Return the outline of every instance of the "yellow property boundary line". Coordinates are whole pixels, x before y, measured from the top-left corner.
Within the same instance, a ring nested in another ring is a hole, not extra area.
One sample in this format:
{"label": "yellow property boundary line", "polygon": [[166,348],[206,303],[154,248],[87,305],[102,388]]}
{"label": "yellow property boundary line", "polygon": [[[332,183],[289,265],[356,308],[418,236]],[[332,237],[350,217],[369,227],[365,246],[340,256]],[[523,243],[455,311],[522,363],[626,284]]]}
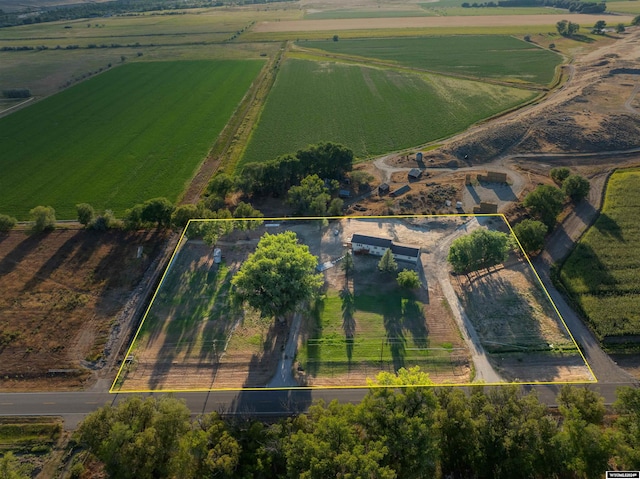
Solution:
{"label": "yellow property boundary line", "polygon": [[[190,219],[184,229],[162,277],[145,311],[144,315],[110,388],[109,393],[119,394],[166,393],[211,392],[218,391],[266,391],[352,389],[420,387],[463,387],[486,386],[527,385],[553,385],[597,383],[598,381],[583,353],[528,256],[516,236],[510,224],[504,214],[498,213],[494,214],[452,214],[430,215],[356,216],[298,217],[254,218],[202,219]],[[128,390],[123,391],[116,388],[117,383],[134,346],[150,310],[181,247],[187,230],[192,223],[215,221],[294,221],[307,220],[376,219],[428,218],[453,217],[457,218],[476,217],[501,218],[509,229],[519,248],[568,334],[594,381],[540,381],[499,383],[428,384],[392,385],[372,385],[320,386],[278,387],[215,388],[165,389],[150,389]]]}

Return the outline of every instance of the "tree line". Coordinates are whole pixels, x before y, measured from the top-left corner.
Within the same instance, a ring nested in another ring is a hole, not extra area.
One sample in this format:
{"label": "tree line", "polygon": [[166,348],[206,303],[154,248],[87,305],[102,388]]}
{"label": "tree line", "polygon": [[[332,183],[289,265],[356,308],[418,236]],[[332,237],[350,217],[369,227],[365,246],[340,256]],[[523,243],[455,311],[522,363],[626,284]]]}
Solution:
{"label": "tree line", "polygon": [[556,185],[539,185],[523,199],[522,204],[528,211],[531,216],[514,226],[514,232],[525,252],[534,253],[541,250],[544,246],[544,238],[555,226],[558,216],[564,208],[565,202],[568,198],[575,205],[588,195],[590,188],[589,180],[579,175],[573,174],[566,166],[550,169],[550,176]]}
{"label": "tree line", "polygon": [[[184,402],[168,396],[144,399],[133,396],[116,406],[107,405],[88,416],[74,435],[72,447],[85,451],[101,461],[108,477],[121,479],[170,478],[329,478],[491,478],[601,478],[606,470],[638,470],[640,466],[640,390],[626,387],[618,389],[618,398],[610,412],[605,408],[602,397],[588,389],[564,386],[557,397],[558,409],[551,410],[541,403],[533,392],[524,395],[516,385],[486,389],[481,386],[472,387],[468,392],[458,388],[428,388],[412,385],[428,383],[428,375],[415,369],[380,374],[360,404],[320,402],[310,407],[308,413],[273,421],[206,414],[193,419]],[[80,478],[84,472],[83,460],[78,460],[72,468]]]}
{"label": "tree line", "polygon": [[[241,201],[229,210],[226,197],[238,191],[248,201],[253,198],[285,195],[288,203],[293,206],[296,214],[310,214],[316,216],[337,216],[342,213],[343,201],[337,197],[339,182],[352,168],[354,156],[353,151],[340,144],[325,142],[299,150],[296,154],[285,155],[273,160],[262,163],[249,163],[236,175],[221,173],[214,176],[207,186],[203,198],[196,204],[173,205],[171,201],[163,197],[153,198],[127,209],[122,219],[117,219],[112,211],[107,209],[99,213],[88,202],[76,205],[78,221],[87,228],[102,231],[114,228],[139,229],[152,227],[182,229],[192,219],[260,218],[264,215],[248,202]],[[55,228],[55,209],[49,206],[38,206],[30,211],[33,232],[41,232]],[[373,178],[365,172],[358,171],[351,174],[354,187],[364,189]],[[10,231],[17,223],[16,218],[0,213],[0,233]]]}
{"label": "tree line", "polygon": [[602,2],[598,3],[578,0],[499,0],[496,2],[492,1],[480,3],[475,2],[471,4],[467,2],[462,3],[462,8],[494,7],[552,7],[562,9],[566,9],[572,12],[591,14],[606,12],[606,3]]}

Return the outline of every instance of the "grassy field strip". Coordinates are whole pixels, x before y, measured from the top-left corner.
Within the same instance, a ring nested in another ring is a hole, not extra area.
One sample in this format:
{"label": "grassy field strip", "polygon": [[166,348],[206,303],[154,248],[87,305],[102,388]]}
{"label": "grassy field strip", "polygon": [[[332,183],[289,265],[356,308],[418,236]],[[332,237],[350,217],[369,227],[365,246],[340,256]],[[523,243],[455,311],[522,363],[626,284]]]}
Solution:
{"label": "grassy field strip", "polygon": [[637,220],[637,212],[640,207],[640,168],[615,172],[609,180],[602,212],[592,227],[585,233],[563,265],[560,274],[561,281],[584,314],[593,330],[600,339],[611,337],[640,334],[640,241],[640,225]]}
{"label": "grassy field strip", "polygon": [[465,80],[476,81],[480,80],[484,83],[488,83],[525,89],[539,91],[545,91],[548,89],[542,86],[515,79],[501,80],[490,78],[480,78],[476,76],[460,74],[453,72],[444,72],[400,64],[391,60],[383,61],[375,59],[345,54],[341,54],[329,53],[320,49],[306,48],[298,46],[295,52],[288,54],[288,58],[294,58],[315,61],[325,61],[329,60],[347,64],[366,66],[372,67],[391,68],[399,72],[438,75],[442,75]]}
{"label": "grassy field strip", "polygon": [[463,75],[481,78],[505,79],[529,82],[541,85],[547,85],[553,80],[555,68],[562,63],[562,57],[558,54],[512,37],[502,36],[479,36],[465,35],[450,37],[432,37],[387,39],[349,40],[314,42],[300,42],[300,46],[336,53],[393,62],[421,69],[456,75]]}
{"label": "grassy field strip", "polygon": [[[228,33],[237,31],[256,19],[256,10],[222,9],[209,9],[207,10],[189,10],[185,15],[166,15],[149,13],[137,16],[118,16],[53,22],[20,26],[0,30],[0,41],[5,39],[52,38],[80,39],[100,36],[118,38],[125,38],[129,36],[191,34],[223,32]],[[295,19],[300,15],[295,12],[272,12],[262,11],[259,16],[261,20],[268,20],[277,16],[283,19]]]}
{"label": "grassy field strip", "polygon": [[38,51],[0,52],[0,90],[19,86],[31,89],[34,96],[47,96],[60,91],[67,81],[80,80],[87,74],[93,74],[100,69],[106,69],[109,64],[116,65],[121,63],[121,56],[125,56],[128,62],[142,52],[144,61],[226,60],[260,59],[260,53],[265,53],[271,57],[280,45],[272,43],[240,44],[227,43],[217,44],[215,48],[204,45],[183,45],[130,48],[106,48]]}
{"label": "grassy field strip", "polygon": [[[640,1],[634,0],[629,1],[623,1],[607,2],[607,11],[612,12],[628,14],[640,14]],[[611,22],[607,22],[608,24],[615,25],[615,23],[612,19]]]}
{"label": "grassy field strip", "polygon": [[258,118],[270,90],[275,80],[278,69],[274,66],[278,65],[287,48],[284,43],[281,48],[265,63],[261,71],[247,92],[213,145],[207,157],[194,177],[182,199],[182,203],[196,203],[200,198],[210,179],[218,169],[225,169],[232,171],[241,157],[251,132]]}
{"label": "grassy field strip", "polygon": [[404,10],[378,9],[380,10],[358,10],[341,9],[337,10],[329,10],[318,12],[305,13],[304,19],[310,20],[331,19],[373,18],[415,17],[416,16],[430,16],[435,15],[435,13],[424,9]]}
{"label": "grassy field strip", "polygon": [[506,87],[444,77],[401,73],[396,71],[361,67],[331,62],[312,62],[300,60],[287,60],[283,65],[241,162],[264,161],[320,141],[340,142],[353,149],[357,157],[361,158],[430,142],[450,135],[478,121],[527,101],[536,95],[532,92]]}
{"label": "grassy field strip", "polygon": [[264,32],[251,30],[241,36],[243,41],[258,42],[268,42],[289,40],[293,41],[306,40],[332,40],[333,34],[338,34],[340,39],[396,38],[401,37],[414,37],[418,36],[435,37],[457,35],[502,35],[523,36],[529,34],[542,34],[557,35],[557,31],[553,25],[547,24],[537,25],[498,25],[489,27],[477,26],[442,26],[426,28],[422,27],[393,28],[383,29],[337,29],[331,32],[323,31],[310,31],[300,30],[289,32]]}
{"label": "grassy field strip", "polygon": [[98,209],[110,208],[119,214],[132,205],[157,196],[164,196],[176,201],[262,66],[263,61],[222,61],[218,62],[154,62],[130,64],[112,70],[0,120],[0,148],[3,152],[2,163],[3,174],[0,195],[0,211],[26,220],[29,209],[37,205],[51,205],[57,210],[59,220],[75,218],[75,203],[88,202]]}

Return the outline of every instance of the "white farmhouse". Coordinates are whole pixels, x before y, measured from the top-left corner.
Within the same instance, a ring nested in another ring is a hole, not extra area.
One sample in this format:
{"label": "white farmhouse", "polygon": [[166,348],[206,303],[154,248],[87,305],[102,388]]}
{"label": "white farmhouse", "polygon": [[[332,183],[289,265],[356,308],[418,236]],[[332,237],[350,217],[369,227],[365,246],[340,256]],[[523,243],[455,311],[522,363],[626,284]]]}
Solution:
{"label": "white farmhouse", "polygon": [[351,239],[351,247],[354,254],[371,254],[382,257],[387,249],[390,249],[396,261],[400,260],[413,263],[417,263],[420,253],[420,247],[413,245],[395,243],[390,239],[383,238],[359,234],[355,233]]}

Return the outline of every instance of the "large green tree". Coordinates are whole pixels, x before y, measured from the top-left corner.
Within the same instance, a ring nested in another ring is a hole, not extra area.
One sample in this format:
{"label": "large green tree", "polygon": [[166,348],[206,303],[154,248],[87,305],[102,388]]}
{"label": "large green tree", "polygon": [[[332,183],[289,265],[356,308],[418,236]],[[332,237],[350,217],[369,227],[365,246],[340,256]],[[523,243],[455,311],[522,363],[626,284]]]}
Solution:
{"label": "large green tree", "polygon": [[565,197],[564,193],[559,189],[549,185],[540,185],[525,197],[523,204],[532,214],[538,218],[551,230],[555,225],[557,217],[562,210]]}
{"label": "large green tree", "polygon": [[363,437],[362,428],[357,426],[357,418],[354,405],[342,404],[334,401],[325,407],[322,403],[311,407],[308,416],[301,416],[294,421],[294,433],[283,442],[287,463],[287,477],[294,479],[321,479],[338,477],[367,479],[368,478],[391,479],[397,477],[391,466],[381,464],[387,451],[380,438]]}
{"label": "large green tree", "polygon": [[323,283],[322,275],[316,273],[317,258],[310,253],[308,246],[299,244],[295,232],[287,231],[276,235],[266,234],[260,239],[255,252],[250,255],[232,279],[236,299],[247,304],[261,312],[262,317],[277,317],[281,319],[296,308],[301,303],[311,298]]}
{"label": "large green tree", "polygon": [[588,195],[590,189],[590,185],[589,181],[585,178],[579,175],[571,175],[566,178],[562,185],[562,190],[573,202],[577,203]]}
{"label": "large green tree", "polygon": [[531,219],[526,219],[514,226],[514,232],[523,249],[527,253],[534,253],[541,250],[544,246],[544,239],[547,233],[548,229],[546,225],[539,221]]}
{"label": "large green tree", "polygon": [[558,167],[550,169],[550,176],[557,185],[561,186],[564,181],[571,173],[570,169],[566,167]]}
{"label": "large green tree", "polygon": [[328,188],[325,185],[323,180],[318,175],[314,174],[303,178],[300,185],[292,186],[288,192],[288,202],[294,207],[296,212],[300,214],[309,214],[321,216],[327,213],[327,204],[331,199]]}
{"label": "large green tree", "polygon": [[310,145],[306,149],[297,151],[296,156],[302,165],[305,165],[306,171],[316,173],[322,178],[327,178],[338,179],[347,172],[351,171],[354,157],[352,150],[340,144],[328,142],[324,142],[316,145]]}
{"label": "large green tree", "polygon": [[418,273],[415,271],[405,269],[398,273],[397,278],[397,282],[400,287],[408,289],[416,289],[420,287],[420,279]]}
{"label": "large green tree", "polygon": [[124,479],[147,479],[169,477],[172,459],[177,452],[180,440],[190,428],[190,412],[182,401],[166,396],[159,399],[134,397],[114,407],[108,405],[91,414],[84,420],[79,429],[79,441],[104,463],[106,472],[113,478]]}
{"label": "large green tree", "polygon": [[617,462],[624,468],[630,470],[640,470],[640,389],[628,387],[623,387],[618,389],[618,395],[617,400],[614,405],[615,409],[619,416],[616,422],[616,427],[619,432],[619,439],[616,450]]}
{"label": "large green tree", "polygon": [[478,229],[467,235],[461,237],[453,241],[450,248],[447,260],[451,264],[454,271],[459,274],[467,274],[471,272],[489,268],[497,265],[505,261],[511,248],[511,240],[505,233],[483,229]]}

